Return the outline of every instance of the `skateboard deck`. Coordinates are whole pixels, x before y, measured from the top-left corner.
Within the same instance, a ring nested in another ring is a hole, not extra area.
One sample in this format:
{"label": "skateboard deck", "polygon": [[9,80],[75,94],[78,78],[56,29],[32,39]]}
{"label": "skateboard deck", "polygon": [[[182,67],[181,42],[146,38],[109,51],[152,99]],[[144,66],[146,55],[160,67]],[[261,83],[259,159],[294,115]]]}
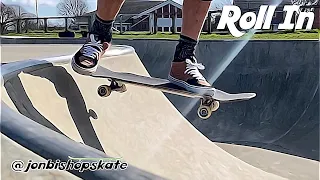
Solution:
{"label": "skateboard deck", "polygon": [[[126,92],[125,84],[130,84],[144,87],[159,90],[167,93],[193,98],[198,98],[202,100],[200,106],[199,111],[204,108],[208,111],[212,112],[217,110],[219,106],[219,102],[226,102],[241,101],[248,100],[255,97],[257,95],[254,93],[243,93],[231,94],[218,89],[212,88],[208,94],[202,94],[191,92],[182,87],[181,87],[170,82],[169,80],[165,79],[144,76],[131,73],[115,72],[101,66],[99,66],[95,72],[90,76],[97,78],[104,78],[108,79],[111,83],[110,85],[103,85],[98,88],[98,92],[100,96],[109,96],[112,91]],[[202,116],[198,112],[199,116],[204,119],[207,119]],[[208,112],[209,116],[212,114]]]}
{"label": "skateboard deck", "polygon": [[[149,88],[156,89],[165,92],[178,95],[194,98],[201,98],[205,95],[191,92],[183,88],[172,83],[168,80],[159,78],[143,76],[130,73],[115,72],[100,66],[99,65],[96,72],[91,75],[92,77],[105,78],[116,81],[135,85],[148,87]],[[249,100],[257,95],[254,93],[243,93],[231,94],[218,89],[214,89],[214,94],[212,97],[213,99],[224,102],[226,101]]]}

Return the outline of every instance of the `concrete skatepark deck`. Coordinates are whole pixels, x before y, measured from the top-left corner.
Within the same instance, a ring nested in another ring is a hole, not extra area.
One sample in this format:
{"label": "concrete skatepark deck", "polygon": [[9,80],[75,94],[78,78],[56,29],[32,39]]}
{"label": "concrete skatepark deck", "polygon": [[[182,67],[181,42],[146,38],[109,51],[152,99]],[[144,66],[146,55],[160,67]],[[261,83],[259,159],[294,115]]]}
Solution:
{"label": "concrete skatepark deck", "polygon": [[[95,157],[111,156],[123,158],[132,168],[123,177],[141,177],[136,179],[267,179],[298,179],[302,177],[306,179],[312,179],[318,175],[313,173],[318,170],[318,162],[313,160],[306,160],[298,159],[293,156],[287,156],[276,152],[271,155],[277,156],[282,168],[275,169],[277,162],[267,162],[271,169],[265,168],[250,164],[249,159],[232,155],[236,149],[228,148],[228,144],[217,144],[211,141],[186,120],[164,94],[155,90],[141,88],[133,86],[128,86],[128,92],[121,94],[114,93],[109,98],[100,98],[96,93],[97,87],[105,81],[80,75],[73,72],[67,62],[69,57],[65,56],[51,63],[53,59],[42,58],[47,61],[34,66],[38,61],[27,61],[11,65],[3,74],[2,101],[15,112],[19,112],[26,117],[25,126],[32,122],[42,126],[41,132],[48,135],[39,134],[32,138],[16,138],[14,133],[9,131],[11,127],[22,132],[17,123],[14,127],[9,119],[1,123],[3,135],[15,140],[24,147],[46,158],[50,158],[50,153],[43,153],[46,149],[45,143],[40,143],[52,138],[65,145],[74,143],[75,147],[80,145],[82,151],[74,147],[74,152],[78,157],[87,153]],[[118,46],[111,51],[101,65],[116,71],[130,72],[149,76],[145,60],[140,61],[136,53],[129,47]],[[280,161],[283,156],[287,158],[287,163],[308,166],[308,171],[299,166],[288,167]],[[64,159],[71,151],[65,151],[61,146],[61,153],[53,157]],[[102,174],[94,176],[99,177],[107,176],[111,179],[119,179],[120,174]],[[14,176],[15,172],[10,172],[8,165],[1,168],[7,171],[6,176]],[[43,146],[44,151],[36,151],[35,144]],[[300,169],[300,174],[293,175],[289,170]],[[260,154],[268,155],[272,152],[267,152],[262,149]],[[24,70],[16,68],[25,66]],[[6,111],[2,111],[2,119]],[[31,142],[35,139],[40,139],[39,141]],[[252,164],[254,164],[255,159],[251,159]]]}

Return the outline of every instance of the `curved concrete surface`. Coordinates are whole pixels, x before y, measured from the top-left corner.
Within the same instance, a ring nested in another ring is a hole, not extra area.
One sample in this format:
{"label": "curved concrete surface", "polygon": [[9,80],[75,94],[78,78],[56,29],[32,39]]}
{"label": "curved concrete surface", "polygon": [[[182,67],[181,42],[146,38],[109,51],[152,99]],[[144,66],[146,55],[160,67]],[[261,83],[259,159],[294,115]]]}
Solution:
{"label": "curved concrete surface", "polygon": [[[200,120],[196,114],[197,104],[191,99],[165,94],[168,98],[183,115],[203,134],[214,142],[224,142],[216,144],[223,149],[242,160],[256,167],[275,174],[292,179],[319,179],[319,173],[319,41],[256,40],[248,42],[242,49],[243,41],[207,41],[199,42],[197,52],[198,58],[206,67],[203,74],[218,88],[230,92],[256,92],[258,96],[249,101],[226,104],[221,105],[219,110],[206,121]],[[151,76],[166,78],[177,41],[160,40],[117,40],[121,44],[128,44],[133,46]],[[232,62],[223,73],[215,80],[214,76],[228,60]],[[256,147],[258,148],[246,148],[246,146]],[[241,145],[236,147],[233,143]],[[196,105],[190,108],[190,104]]]}
{"label": "curved concrete surface", "polygon": [[[20,83],[12,84],[20,73],[31,73],[44,68],[54,67],[52,63],[57,64],[69,62],[71,56],[61,56],[57,58],[46,58],[46,60],[30,60],[19,62],[15,62],[3,65],[1,69],[3,85],[9,90],[7,91],[2,88],[2,93],[1,124],[1,133],[18,143],[22,146],[46,159],[59,160],[65,162],[69,160],[68,156],[75,157],[104,158],[110,158],[105,153],[94,148],[72,140],[68,137],[63,135],[63,133],[41,115],[37,110],[32,108],[28,100],[22,98],[24,94],[19,88],[13,86]],[[137,168],[129,164],[129,167],[124,171],[108,171],[104,170],[96,171],[85,171],[81,173],[77,171],[69,171],[75,175],[84,179],[164,179],[162,178]],[[61,173],[30,173],[29,176],[32,179],[60,179],[67,178],[71,179],[70,177]],[[124,55],[133,52],[131,47],[118,46],[107,53],[106,57]],[[11,164],[4,164],[5,173],[2,174],[1,178],[9,179],[12,175]],[[10,150],[8,146],[2,146],[2,151],[6,152]],[[15,177],[24,179],[27,177],[20,174]],[[19,148],[16,152],[21,153],[26,150]],[[23,160],[26,158],[30,157],[30,153],[25,157],[15,160]],[[12,87],[16,90],[9,91]],[[39,159],[31,159],[32,161],[36,161]],[[24,170],[25,169],[27,162],[25,162]],[[56,75],[52,75],[54,80]],[[43,174],[48,176],[41,176]],[[17,113],[18,110],[21,114]],[[67,86],[63,88],[68,88]]]}
{"label": "curved concrete surface", "polygon": [[[247,164],[224,151],[198,132],[174,107],[161,92],[133,86],[128,86],[128,92],[121,94],[114,93],[110,98],[100,98],[96,93],[96,87],[107,82],[102,79],[96,79],[75,74],[68,64],[56,64],[53,66],[49,65],[38,68],[31,68],[11,77],[5,83],[3,89],[10,96],[2,99],[6,104],[15,106],[19,112],[37,122],[76,141],[93,147],[113,157],[121,157],[131,165],[164,178],[173,179],[273,179],[283,179],[282,177],[266,172]],[[107,58],[101,65],[117,71],[133,72],[144,75],[149,75],[136,54],[134,53],[121,56]]]}
{"label": "curved concrete surface", "polygon": [[[4,85],[9,94],[4,93],[1,98],[12,108],[16,107],[24,115],[76,141],[81,142],[102,151],[111,156],[117,157],[121,156],[133,166],[164,178],[175,179],[279,179],[283,178],[294,179],[319,179],[318,173],[319,165],[317,161],[309,160],[277,152],[257,148],[218,143],[212,143],[196,129],[202,124],[207,126],[214,121],[202,121],[189,119],[196,128],[187,122],[175,108],[176,107],[181,111],[181,106],[169,96],[170,101],[160,92],[132,86],[128,87],[128,92],[121,94],[114,93],[110,98],[101,98],[96,95],[96,88],[105,81],[75,74],[71,71],[69,66],[62,63],[47,67],[43,67],[32,72],[21,73],[18,77],[12,78]],[[129,44],[133,45],[145,66],[145,68],[135,54],[129,54],[122,57],[110,57],[102,65],[120,71],[127,71],[147,75],[146,67],[153,76],[157,71],[160,78],[165,74],[164,68],[167,66],[172,44],[166,42],[168,46],[162,46],[158,44],[154,46],[149,42],[149,48],[141,46],[141,41],[128,41],[124,43],[118,41],[122,44]],[[43,51],[35,56],[34,51],[38,46],[27,45],[29,46],[3,46],[3,58],[9,61],[28,58],[47,57],[53,54],[68,54],[74,52],[79,46],[57,45],[41,46]],[[232,104],[227,110],[233,107],[241,108],[241,104]],[[11,54],[18,50],[25,52],[25,54]],[[220,114],[227,113],[226,109],[222,109]],[[216,125],[208,128],[210,130],[220,126]],[[187,103],[184,97],[180,104]],[[151,51],[152,48],[157,48],[157,52]],[[235,121],[240,116],[234,115]],[[200,129],[207,136],[206,130]],[[226,130],[231,129],[224,126]],[[246,105],[250,104],[249,100]],[[243,135],[242,138],[248,137]],[[49,53],[52,49],[53,53]],[[174,103],[175,107],[170,102]]]}
{"label": "curved concrete surface", "polygon": [[69,172],[55,170],[49,171],[31,171],[28,173],[17,173],[13,171],[9,170],[10,168],[11,163],[16,160],[21,160],[25,162],[29,162],[27,161],[31,159],[34,161],[44,161],[45,159],[34,153],[25,148],[4,135],[2,133],[1,138],[1,171],[1,175],[2,179],[30,179],[30,180],[35,177],[37,177],[37,179],[52,179],[53,176],[57,179],[64,180],[79,180],[81,179],[77,177],[72,174],[68,173]]}
{"label": "curved concrete surface", "polygon": [[[65,136],[49,129],[41,124],[34,121],[12,110],[6,104],[2,102],[1,117],[1,133],[5,135],[27,149],[44,158],[53,161],[67,162],[70,161],[69,156],[74,157],[86,157],[98,159],[105,158],[111,158],[104,153],[92,147],[76,142]],[[123,171],[110,171],[106,170],[86,171],[80,172],[77,170],[68,169],[69,172],[83,179],[94,179],[101,180],[108,179],[112,180],[125,179],[141,179],[145,180],[152,179],[164,179],[137,168],[130,165]],[[27,171],[32,173],[22,178],[23,179],[29,176],[32,179],[53,179],[68,178],[71,176],[67,176],[62,173],[53,173],[56,171],[51,171],[48,176],[38,176],[43,174],[33,172],[38,170]],[[31,158],[28,162],[23,161],[22,168],[23,171],[28,170],[30,160],[33,162],[48,163],[45,161],[39,161],[30,157],[30,153],[20,159],[14,159],[20,161],[26,158]],[[2,174],[1,178],[6,179],[10,179],[12,164],[5,164],[4,168],[6,173]],[[97,162],[97,160],[82,160],[80,161],[88,163],[93,162]],[[2,150],[6,151],[10,147],[4,146]],[[22,149],[18,149],[17,152],[23,154]],[[77,160],[73,160],[70,164],[77,163]],[[35,167],[32,164],[31,167]],[[19,178],[18,174],[16,177]],[[53,166],[56,167],[57,164]],[[12,167],[17,167],[16,165]],[[32,176],[32,174],[36,175]],[[52,169],[52,162],[51,167]]]}

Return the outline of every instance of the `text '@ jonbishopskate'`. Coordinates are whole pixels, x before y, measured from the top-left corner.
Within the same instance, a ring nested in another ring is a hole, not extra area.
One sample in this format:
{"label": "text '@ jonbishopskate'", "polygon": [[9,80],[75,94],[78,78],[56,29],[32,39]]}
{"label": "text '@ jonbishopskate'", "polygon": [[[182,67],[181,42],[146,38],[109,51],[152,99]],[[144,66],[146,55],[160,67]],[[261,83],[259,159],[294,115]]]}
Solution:
{"label": "text '@ jonbishopskate'", "polygon": [[28,172],[34,170],[60,170],[64,171],[73,170],[81,172],[89,170],[89,171],[106,170],[125,170],[128,166],[128,164],[119,160],[114,161],[110,161],[98,160],[94,162],[74,161],[70,159],[65,162],[66,161],[54,160],[50,160],[50,159],[44,162],[40,162],[29,160],[28,161],[26,165],[25,165],[24,161],[20,160],[16,160],[12,162],[11,167],[13,171],[18,172]]}

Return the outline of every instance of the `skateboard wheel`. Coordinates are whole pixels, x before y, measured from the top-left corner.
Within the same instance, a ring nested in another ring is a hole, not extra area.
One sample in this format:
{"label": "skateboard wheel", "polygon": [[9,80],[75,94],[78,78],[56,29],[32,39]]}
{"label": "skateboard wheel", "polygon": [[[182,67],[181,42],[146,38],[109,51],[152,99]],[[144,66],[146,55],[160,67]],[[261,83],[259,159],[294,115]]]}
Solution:
{"label": "skateboard wheel", "polygon": [[219,101],[213,101],[210,106],[212,112],[217,111],[220,105]]}
{"label": "skateboard wheel", "polygon": [[122,84],[119,88],[118,92],[119,91],[121,93],[128,91],[127,90],[126,86],[124,85],[126,84]]}
{"label": "skateboard wheel", "polygon": [[99,96],[104,97],[108,97],[111,93],[112,92],[111,87],[110,87],[106,85],[101,85],[100,87],[99,85],[98,91],[97,89]]}
{"label": "skateboard wheel", "polygon": [[208,119],[211,115],[212,111],[210,107],[208,106],[200,106],[198,109],[198,116],[202,119]]}

